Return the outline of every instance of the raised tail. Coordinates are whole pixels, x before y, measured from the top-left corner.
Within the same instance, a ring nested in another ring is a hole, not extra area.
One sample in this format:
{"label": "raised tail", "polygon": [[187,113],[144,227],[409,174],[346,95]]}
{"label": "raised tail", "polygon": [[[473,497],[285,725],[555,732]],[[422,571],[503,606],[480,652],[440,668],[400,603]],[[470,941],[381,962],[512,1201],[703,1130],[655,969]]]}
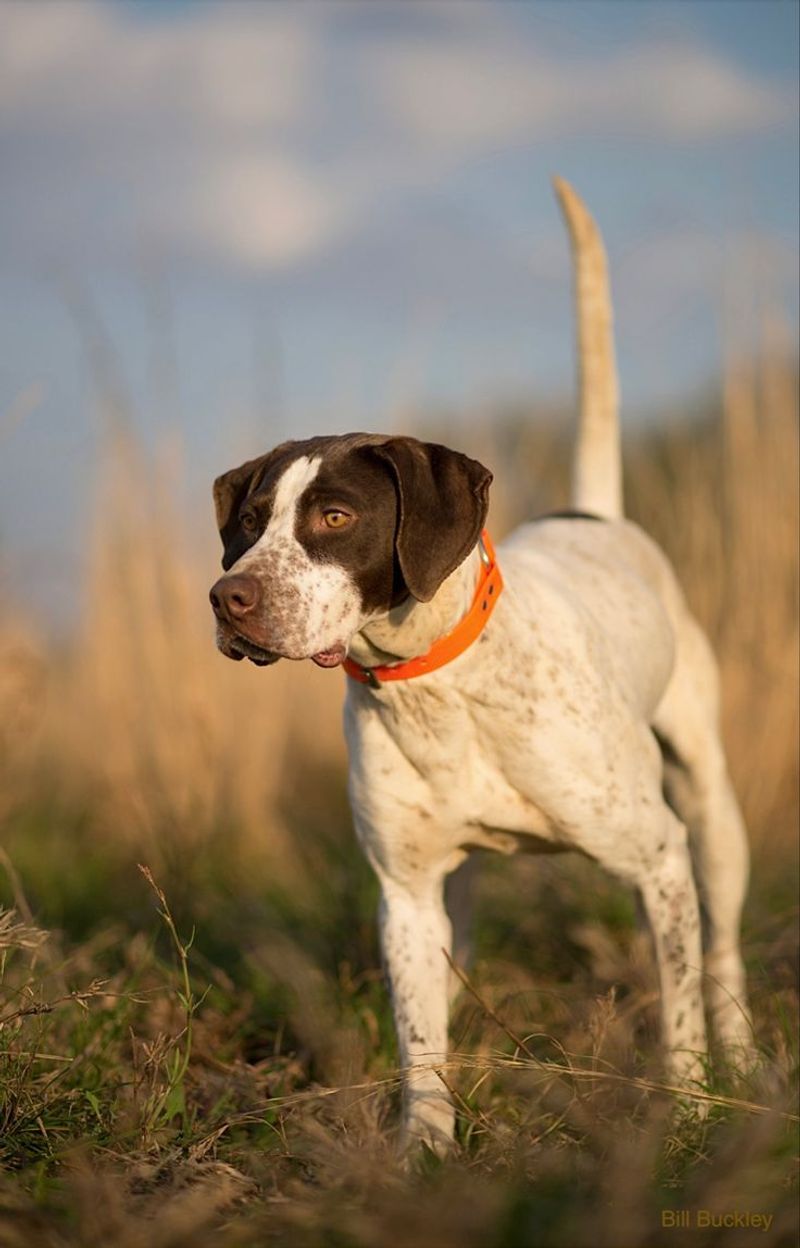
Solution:
{"label": "raised tail", "polygon": [[578,349],[579,395],[578,434],[574,454],[570,505],[575,509],[619,518],[623,513],[622,482],[619,417],[619,395],[613,336],[613,319],[605,249],[598,229],[581,199],[566,181],[555,176],[554,186],[569,233],[573,260]]}

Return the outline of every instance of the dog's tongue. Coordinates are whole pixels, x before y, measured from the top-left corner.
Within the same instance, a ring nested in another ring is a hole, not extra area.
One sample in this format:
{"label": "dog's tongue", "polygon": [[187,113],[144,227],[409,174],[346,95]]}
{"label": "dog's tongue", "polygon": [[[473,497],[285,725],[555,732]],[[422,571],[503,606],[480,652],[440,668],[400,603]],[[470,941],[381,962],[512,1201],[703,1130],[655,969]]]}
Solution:
{"label": "dog's tongue", "polygon": [[346,651],[344,645],[337,645],[328,650],[321,651],[311,657],[314,662],[319,666],[323,668],[332,668],[341,664],[344,660],[346,656]]}

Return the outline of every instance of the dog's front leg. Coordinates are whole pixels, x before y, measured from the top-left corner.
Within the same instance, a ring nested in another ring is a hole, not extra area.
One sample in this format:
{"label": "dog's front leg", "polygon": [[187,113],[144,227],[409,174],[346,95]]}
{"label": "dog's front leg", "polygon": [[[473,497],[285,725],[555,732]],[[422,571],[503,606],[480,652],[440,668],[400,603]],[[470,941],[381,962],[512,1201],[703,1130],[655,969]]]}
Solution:
{"label": "dog's front leg", "polygon": [[448,1015],[448,965],[444,950],[451,952],[451,926],[444,906],[442,878],[425,877],[411,886],[383,878],[380,923],[382,948],[392,1001],[401,1063],[406,1071],[404,1094],[404,1132],[407,1145],[424,1142],[439,1152],[445,1152],[453,1140],[454,1108],[438,1070],[446,1060]]}

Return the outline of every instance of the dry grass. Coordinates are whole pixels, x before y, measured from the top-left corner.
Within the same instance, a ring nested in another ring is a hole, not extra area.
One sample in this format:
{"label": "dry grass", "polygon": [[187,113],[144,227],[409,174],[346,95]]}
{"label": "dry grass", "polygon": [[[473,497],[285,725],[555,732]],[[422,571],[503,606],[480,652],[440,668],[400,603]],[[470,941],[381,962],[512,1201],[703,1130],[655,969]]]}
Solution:
{"label": "dry grass", "polygon": [[[731,365],[719,405],[628,443],[629,508],[672,554],[692,603],[715,641],[724,672],[724,729],[755,852],[754,885],[746,923],[746,947],[763,1068],[744,1084],[719,1067],[708,1070],[709,1117],[678,1116],[657,1075],[654,971],[629,894],[586,863],[563,860],[488,863],[480,882],[476,964],[453,1021],[454,1060],[445,1074],[461,1104],[459,1151],[446,1165],[425,1157],[410,1175],[392,1154],[398,1083],[389,1013],[380,979],[373,919],[375,886],[352,844],[344,795],[340,675],[285,663],[266,672],[221,661],[214,649],[204,596],[218,558],[210,537],[205,551],[175,513],[169,474],[154,472],[119,426],[109,437],[80,627],[58,648],[7,619],[0,629],[0,777],[4,894],[14,911],[0,916],[0,1166],[0,1246],[232,1247],[269,1244],[503,1248],[530,1245],[674,1244],[676,1232],[661,1228],[662,1208],[772,1213],[770,1231],[681,1232],[681,1243],[789,1244],[795,1232],[793,1087],[797,1063],[794,890],[797,816],[798,537],[796,372],[772,347],[759,361]],[[566,437],[539,432],[525,419],[473,424],[470,449],[496,468],[495,533],[532,511],[563,504]],[[148,863],[158,884],[142,879],[135,862]]]}

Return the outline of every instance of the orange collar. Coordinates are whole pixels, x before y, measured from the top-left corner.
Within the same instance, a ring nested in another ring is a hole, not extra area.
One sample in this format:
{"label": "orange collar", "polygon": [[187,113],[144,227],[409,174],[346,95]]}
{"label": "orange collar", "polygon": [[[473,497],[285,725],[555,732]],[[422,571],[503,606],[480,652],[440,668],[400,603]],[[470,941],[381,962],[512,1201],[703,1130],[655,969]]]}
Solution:
{"label": "orange collar", "polygon": [[349,657],[344,660],[343,667],[349,677],[378,689],[383,682],[410,679],[436,670],[459,656],[474,642],[483,630],[502,591],[503,581],[489,535],[484,529],[478,543],[482,566],[482,574],[470,610],[451,632],[436,641],[426,654],[395,665],[388,665],[366,668]]}

